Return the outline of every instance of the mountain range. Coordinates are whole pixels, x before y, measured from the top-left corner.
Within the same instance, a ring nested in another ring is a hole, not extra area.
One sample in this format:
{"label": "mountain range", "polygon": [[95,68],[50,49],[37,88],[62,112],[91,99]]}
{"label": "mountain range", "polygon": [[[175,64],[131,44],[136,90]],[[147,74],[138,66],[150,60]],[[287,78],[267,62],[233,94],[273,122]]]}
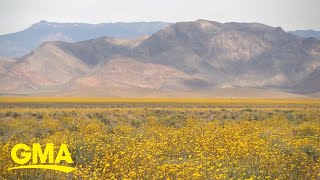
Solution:
{"label": "mountain range", "polygon": [[85,96],[130,97],[251,97],[274,98],[302,98],[319,95],[320,89],[320,41],[314,38],[305,38],[286,32],[279,27],[273,27],[258,23],[222,23],[205,20],[191,21],[165,25],[156,32],[150,35],[121,38],[103,36],[98,38],[77,42],[52,41],[43,43],[30,53],[18,59],[0,58],[0,93],[5,94],[21,94],[43,96]]}
{"label": "mountain range", "polygon": [[132,38],[145,35],[150,35],[168,25],[168,23],[160,22],[144,22],[122,23],[123,22],[115,23],[89,24],[81,23],[62,23],[48,22],[43,20],[39,22],[34,24],[30,27],[22,31],[10,34],[0,35],[0,56],[7,57],[18,58],[28,53],[32,50],[38,47],[42,43],[46,41],[54,41],[77,42],[96,38],[104,36],[120,38]]}
{"label": "mountain range", "polygon": [[320,40],[320,31],[310,30],[297,30],[296,31],[292,31],[288,32],[298,36],[306,38],[312,38],[312,37]]}

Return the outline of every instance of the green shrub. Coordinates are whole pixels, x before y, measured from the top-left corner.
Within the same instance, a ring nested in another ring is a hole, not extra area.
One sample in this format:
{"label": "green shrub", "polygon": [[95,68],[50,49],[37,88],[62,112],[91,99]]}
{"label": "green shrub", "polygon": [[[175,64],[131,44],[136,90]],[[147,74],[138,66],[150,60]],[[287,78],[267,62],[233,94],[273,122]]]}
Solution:
{"label": "green shrub", "polygon": [[307,145],[303,147],[302,146],[301,151],[305,153],[315,161],[317,161],[320,156],[320,152],[312,146],[311,145]]}
{"label": "green shrub", "polygon": [[136,127],[134,128],[138,128],[143,124],[143,120],[139,119],[132,119],[131,122],[131,126]]}

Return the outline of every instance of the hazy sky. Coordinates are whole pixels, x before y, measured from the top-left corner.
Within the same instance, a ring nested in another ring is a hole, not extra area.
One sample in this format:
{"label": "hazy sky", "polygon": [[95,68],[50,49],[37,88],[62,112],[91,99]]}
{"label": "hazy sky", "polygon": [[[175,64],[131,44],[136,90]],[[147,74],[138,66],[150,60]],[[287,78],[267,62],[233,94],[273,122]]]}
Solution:
{"label": "hazy sky", "polygon": [[228,22],[232,21],[239,22],[259,22],[274,26],[280,26],[286,30],[307,29],[311,29],[320,30],[320,0],[157,0],[115,0],[111,1],[107,0],[0,0],[0,21],[1,23],[0,34],[10,33],[22,30],[41,20],[45,20],[53,22],[76,22],[91,23],[114,22],[153,21],[164,21],[168,22],[189,21],[199,19],[205,19],[223,22]]}

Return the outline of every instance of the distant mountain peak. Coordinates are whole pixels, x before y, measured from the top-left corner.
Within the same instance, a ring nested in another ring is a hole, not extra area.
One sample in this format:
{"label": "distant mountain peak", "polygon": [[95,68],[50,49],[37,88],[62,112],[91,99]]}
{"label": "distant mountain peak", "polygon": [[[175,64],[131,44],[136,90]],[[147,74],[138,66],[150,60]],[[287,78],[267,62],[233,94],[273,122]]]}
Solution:
{"label": "distant mountain peak", "polygon": [[146,35],[151,35],[169,24],[162,22],[153,22],[111,23],[92,24],[78,23],[62,23],[50,22],[42,20],[34,24],[31,27],[19,32],[14,33],[0,36],[0,56],[18,58],[24,56],[32,50],[38,47],[42,42],[47,41],[55,41],[78,42],[93,39],[104,36],[120,38],[135,38]]}
{"label": "distant mountain peak", "polygon": [[42,21],[37,22],[41,24],[41,23],[45,24],[43,23],[49,23],[49,22],[45,20],[40,20]]}
{"label": "distant mountain peak", "polygon": [[203,19],[199,19],[194,22],[202,23],[206,23],[217,24],[223,24],[217,21],[207,20]]}
{"label": "distant mountain peak", "polygon": [[320,40],[320,31],[310,30],[295,30],[297,31],[292,31],[289,33],[305,38],[315,38],[319,40]]}
{"label": "distant mountain peak", "polygon": [[50,22],[43,20],[40,21],[32,25],[32,27],[43,26],[51,25],[50,24]]}

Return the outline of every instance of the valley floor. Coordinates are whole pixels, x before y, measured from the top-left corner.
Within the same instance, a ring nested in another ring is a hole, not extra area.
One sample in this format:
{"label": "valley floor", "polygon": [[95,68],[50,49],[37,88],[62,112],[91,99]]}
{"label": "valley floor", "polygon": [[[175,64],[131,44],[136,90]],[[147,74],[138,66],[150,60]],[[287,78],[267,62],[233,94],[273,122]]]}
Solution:
{"label": "valley floor", "polygon": [[[266,99],[193,99],[148,98],[144,99],[126,98],[119,99],[113,98],[0,98],[0,179],[174,179],[320,179],[320,101],[316,100]],[[49,142],[58,145],[66,142],[74,162],[66,165],[77,169],[67,174],[56,171],[36,169],[28,169],[7,171],[8,168],[17,166],[10,157],[10,151],[15,144],[24,143],[30,146],[34,143],[44,144]]]}

